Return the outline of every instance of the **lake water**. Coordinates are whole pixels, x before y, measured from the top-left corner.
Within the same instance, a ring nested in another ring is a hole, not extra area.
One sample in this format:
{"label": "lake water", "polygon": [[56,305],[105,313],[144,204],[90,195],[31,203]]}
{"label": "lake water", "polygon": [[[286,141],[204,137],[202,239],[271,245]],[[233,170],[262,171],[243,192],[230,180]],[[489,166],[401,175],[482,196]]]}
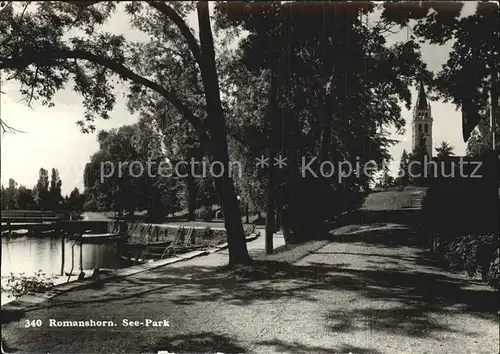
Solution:
{"label": "lake water", "polygon": [[[65,241],[64,250],[64,267],[62,257],[62,245],[61,238],[55,237],[24,237],[10,238],[2,237],[2,247],[1,270],[2,276],[6,276],[12,273],[18,274],[23,272],[28,276],[32,275],[40,269],[48,275],[52,275],[61,276],[61,268],[65,272],[70,272],[72,265],[72,249],[73,241],[69,240]],[[95,267],[104,268],[115,269],[119,268],[119,256],[117,252],[115,244],[84,244],[82,251],[82,264],[85,272],[92,271]],[[74,266],[73,273],[78,275],[80,270],[80,244],[74,245]],[[1,302],[3,304],[10,300],[6,294],[2,291]],[[55,282],[57,283],[66,282],[69,277],[63,276]],[[76,276],[71,279],[76,280]],[[4,284],[4,278],[1,283]]]}

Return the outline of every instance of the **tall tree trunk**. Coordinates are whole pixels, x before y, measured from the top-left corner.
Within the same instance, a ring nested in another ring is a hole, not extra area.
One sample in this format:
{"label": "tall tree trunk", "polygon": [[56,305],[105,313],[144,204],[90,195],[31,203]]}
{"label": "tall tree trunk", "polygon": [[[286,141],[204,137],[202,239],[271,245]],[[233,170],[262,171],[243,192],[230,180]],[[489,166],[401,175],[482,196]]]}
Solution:
{"label": "tall tree trunk", "polygon": [[202,54],[201,73],[207,105],[207,127],[209,131],[212,157],[224,169],[220,177],[214,177],[216,189],[221,203],[224,216],[225,227],[227,232],[229,256],[229,264],[247,264],[252,261],[248,253],[241,215],[233,180],[229,173],[229,159],[225,120],[220,99],[219,83],[216,69],[214,43],[210,23],[208,1],[198,1],[197,10],[199,26],[199,34]]}

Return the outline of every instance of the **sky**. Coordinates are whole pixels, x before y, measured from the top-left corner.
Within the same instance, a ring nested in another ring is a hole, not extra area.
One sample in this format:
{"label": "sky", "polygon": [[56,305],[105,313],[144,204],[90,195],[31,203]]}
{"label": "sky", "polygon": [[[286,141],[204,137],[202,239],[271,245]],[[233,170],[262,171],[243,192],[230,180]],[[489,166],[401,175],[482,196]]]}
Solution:
{"label": "sky", "polygon": [[[19,91],[19,85],[13,82],[3,83],[1,90],[6,94],[0,94],[0,113],[2,120],[11,126],[26,133],[4,134],[1,138],[1,184],[7,186],[9,178],[13,178],[18,184],[33,188],[38,178],[38,172],[41,167],[49,170],[53,168],[58,169],[62,182],[62,194],[67,194],[76,187],[83,191],[83,171],[92,154],[99,148],[96,138],[98,130],[107,130],[138,122],[138,114],[132,115],[126,110],[125,87],[117,96],[117,101],[110,120],[97,120],[95,124],[97,129],[95,134],[82,134],[75,122],[83,118],[83,110],[80,97],[68,87],[58,92],[54,100],[55,106],[50,108],[43,106],[38,102],[32,103],[32,109],[23,101]],[[455,147],[455,155],[464,155],[466,146],[462,139],[461,114],[453,104],[436,101],[431,101],[432,115],[434,119],[433,126],[433,147],[438,146],[443,140]],[[401,142],[390,150],[394,160],[391,166],[391,173],[396,175],[402,149],[411,150],[411,130],[412,110],[407,110],[402,104],[402,115],[406,122],[406,134],[391,136]],[[438,71],[448,58],[451,46],[424,45],[422,47],[422,55],[431,70]],[[139,40],[144,37],[138,31],[131,29],[123,12],[118,11],[106,25],[106,30],[117,34],[126,32],[126,39]],[[387,38],[388,45],[407,40],[407,31],[404,30]],[[467,16],[474,13],[476,3],[467,1],[461,16]],[[188,23],[197,32],[197,17],[193,14],[188,17]],[[412,104],[416,104],[417,92],[415,87],[412,92]]]}

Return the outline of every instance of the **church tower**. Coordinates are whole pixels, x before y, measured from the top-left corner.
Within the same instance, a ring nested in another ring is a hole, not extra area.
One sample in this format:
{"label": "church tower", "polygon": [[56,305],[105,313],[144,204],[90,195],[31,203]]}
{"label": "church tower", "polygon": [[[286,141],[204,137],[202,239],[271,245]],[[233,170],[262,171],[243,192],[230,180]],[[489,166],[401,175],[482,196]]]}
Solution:
{"label": "church tower", "polygon": [[432,125],[433,121],[431,113],[431,108],[425,93],[424,85],[421,81],[420,85],[416,105],[414,109],[413,115],[412,126],[412,151],[414,151],[416,147],[418,147],[420,135],[423,134],[426,144],[427,152],[428,156],[432,157]]}

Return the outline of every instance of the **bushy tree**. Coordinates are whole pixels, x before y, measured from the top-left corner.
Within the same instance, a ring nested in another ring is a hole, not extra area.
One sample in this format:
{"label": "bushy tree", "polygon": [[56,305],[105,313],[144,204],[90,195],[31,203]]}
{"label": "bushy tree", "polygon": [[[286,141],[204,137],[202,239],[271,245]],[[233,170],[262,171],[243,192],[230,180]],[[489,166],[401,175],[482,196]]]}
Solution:
{"label": "bushy tree", "polygon": [[[452,49],[448,59],[431,84],[442,100],[453,102],[461,110],[466,118],[462,123],[464,141],[469,140],[467,154],[474,156],[480,156],[492,150],[491,139],[486,128],[481,132],[473,131],[478,123],[484,126],[484,122],[489,122],[489,115],[485,114],[485,108],[491,103],[490,109],[498,112],[499,78],[500,63],[498,57],[500,50],[500,8],[496,2],[477,2],[476,13],[466,17],[461,17],[463,2],[444,2],[427,1],[415,3],[402,3],[386,2],[383,16],[387,21],[404,26],[408,25],[410,20],[417,20],[412,32],[419,40],[440,45],[451,43]],[[458,199],[455,191],[440,195],[440,189],[433,189],[437,196],[429,205],[435,210],[426,217],[436,219],[438,224],[444,225],[438,232],[443,232],[445,240],[452,236],[456,240],[450,245],[448,256],[471,274],[475,273],[478,266],[482,268],[484,277],[498,286],[498,251],[498,244],[494,245],[492,241],[499,239],[491,233],[481,234],[476,232],[494,220],[487,220],[492,216],[490,202],[480,202],[476,197],[485,191],[480,184],[473,186],[464,184],[464,195],[460,194]],[[478,216],[486,215],[482,221],[469,220],[474,213]],[[464,234],[468,228],[476,229],[473,235]],[[492,275],[487,275],[489,267],[495,267]],[[500,116],[495,114],[497,128]],[[436,239],[441,238],[442,234],[436,234]],[[476,211],[469,210],[471,204]],[[450,218],[449,223],[441,221]],[[446,190],[445,183],[441,190]],[[496,227],[499,222],[492,222]],[[452,212],[448,211],[453,208],[457,208]],[[457,218],[460,212],[463,216]]]}

